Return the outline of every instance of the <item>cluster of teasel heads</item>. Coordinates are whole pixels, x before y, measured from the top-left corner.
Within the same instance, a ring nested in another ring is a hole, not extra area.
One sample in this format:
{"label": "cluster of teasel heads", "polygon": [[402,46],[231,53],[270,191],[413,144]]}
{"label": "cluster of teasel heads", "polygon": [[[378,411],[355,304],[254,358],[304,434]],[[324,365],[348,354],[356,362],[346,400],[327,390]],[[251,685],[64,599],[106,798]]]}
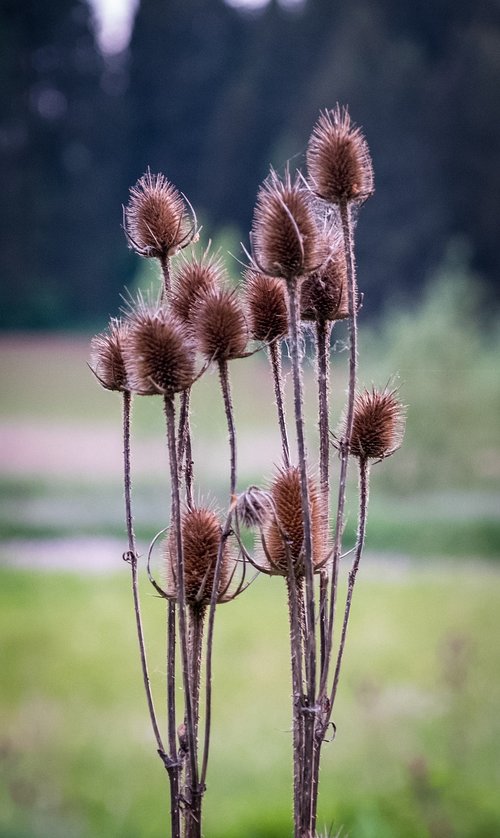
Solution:
{"label": "cluster of teasel heads", "polygon": [[[271,173],[258,192],[250,240],[250,250],[241,288],[232,288],[220,257],[206,249],[201,255],[180,253],[199,239],[196,218],[189,201],[162,175],[145,174],[132,189],[123,217],[128,244],[142,256],[159,260],[162,278],[160,293],[133,301],[121,319],[112,319],[106,332],[93,339],[92,368],[103,387],[120,392],[123,398],[124,476],[128,550],[123,556],[130,564],[142,670],[153,733],[170,780],[172,836],[200,836],[211,727],[211,683],[215,606],[234,599],[248,587],[247,568],[285,578],[288,596],[292,673],[294,836],[315,836],[320,755],[329,727],[338,684],[355,580],[364,544],[370,464],[390,456],[401,444],[405,413],[394,389],[357,390],[357,316],[360,298],[356,284],[353,235],[353,213],[373,192],[373,170],[366,141],[345,108],[322,112],[307,147],[307,176]],[[133,395],[162,397],[165,412],[171,491],[169,523],[163,543],[164,572],[160,583],[153,577],[148,557],[147,572],[156,590],[167,601],[167,733],[161,736],[150,685],[137,582],[138,556],[132,518],[130,435],[130,409]],[[237,446],[228,363],[265,348],[270,361],[283,459],[267,489],[252,487],[237,495]],[[229,436],[227,509],[223,516],[210,506],[193,500],[195,479],[191,444],[190,389],[211,364],[218,368]],[[357,460],[359,479],[358,531],[344,612],[336,615],[349,457]],[[330,425],[330,345],[333,326],[337,320],[349,321],[349,386],[340,427],[333,434]],[[313,330],[316,356],[319,443],[318,469],[309,463],[304,427],[302,385],[303,328]],[[292,370],[296,462],[292,456],[285,407],[281,344],[287,341]],[[340,459],[336,502],[332,505],[330,467],[333,456]],[[175,683],[177,654],[182,674],[183,702],[179,710]],[[255,550],[247,550],[241,529],[255,530]],[[206,677],[203,710],[200,696],[202,671]],[[199,722],[203,715],[203,743],[199,743]]]}

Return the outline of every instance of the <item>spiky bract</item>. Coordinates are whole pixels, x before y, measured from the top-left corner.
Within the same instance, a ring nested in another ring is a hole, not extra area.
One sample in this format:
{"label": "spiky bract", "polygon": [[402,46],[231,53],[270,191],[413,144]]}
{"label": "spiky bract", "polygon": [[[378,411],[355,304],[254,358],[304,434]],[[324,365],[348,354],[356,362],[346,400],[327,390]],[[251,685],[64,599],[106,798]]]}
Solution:
{"label": "spiky bract", "polygon": [[129,204],[124,208],[124,226],[129,246],[142,256],[164,259],[190,243],[196,234],[196,222],[190,215],[186,202],[174,185],[168,181],[163,174],[153,174],[148,170],[130,190]]}
{"label": "spiky bract", "polygon": [[335,109],[322,112],[313,130],[307,149],[307,164],[310,181],[313,189],[318,196],[327,201],[334,204],[363,201],[373,193],[374,187],[372,163],[367,143],[360,129],[353,124],[347,109],[337,105]]}
{"label": "spiky bract", "polygon": [[303,280],[300,291],[301,301],[301,319],[318,322],[332,321],[348,317],[347,284],[347,274],[345,258],[343,250],[336,250],[319,270],[310,275]]}
{"label": "spiky bract", "polygon": [[253,339],[269,343],[280,338],[285,337],[288,331],[288,313],[284,286],[282,282],[275,277],[268,276],[252,269],[248,269],[245,274],[245,280],[246,302],[250,332]]}
{"label": "spiky bract", "polygon": [[191,386],[195,376],[195,346],[185,327],[166,307],[160,304],[150,305],[141,299],[128,317],[129,333],[123,351],[130,389],[142,395],[166,394],[170,396]]}
{"label": "spiky bract", "polygon": [[[182,537],[184,561],[184,573],[186,602],[193,607],[205,608],[209,604],[211,599],[215,568],[221,541],[222,533],[218,517],[214,511],[206,507],[195,507],[185,511],[182,517]],[[167,539],[165,547],[166,557],[167,594],[175,599],[177,595],[176,572],[177,567],[171,539]],[[223,601],[227,593],[231,571],[231,561],[228,549],[225,545],[222,560],[222,567],[218,590],[218,599]]]}
{"label": "spiky bract", "polygon": [[173,286],[170,304],[173,312],[186,324],[191,324],[196,305],[204,294],[209,290],[219,287],[224,278],[224,270],[220,258],[209,256],[206,251],[199,259],[195,258],[191,260],[183,259],[176,267],[173,279]]}
{"label": "spiky bract", "polygon": [[353,423],[349,453],[363,461],[383,459],[391,455],[400,447],[404,433],[405,409],[396,396],[396,391],[387,389],[380,391],[373,388],[357,394],[355,399]]}
{"label": "spiky bract", "polygon": [[91,366],[96,376],[104,388],[116,391],[124,391],[128,389],[127,376],[123,354],[123,348],[127,341],[129,329],[127,323],[113,317],[109,324],[107,331],[94,337],[91,343]]}
{"label": "spiky bract", "polygon": [[248,330],[244,313],[235,291],[221,288],[210,288],[200,299],[193,316],[192,327],[200,350],[207,360],[220,361],[240,357],[244,354],[248,340]]}
{"label": "spiky bract", "polygon": [[298,177],[293,182],[288,171],[282,181],[272,170],[270,175],[259,190],[255,209],[251,236],[253,255],[259,270],[268,275],[288,280],[305,275],[316,269],[324,262],[328,252],[326,241],[317,223],[314,197]]}
{"label": "spiky bract", "polygon": [[[288,551],[291,559],[293,568],[297,577],[302,577],[305,572],[303,561],[304,545],[304,532],[301,493],[300,471],[298,467],[291,466],[280,470],[271,487],[271,494],[274,502],[275,514],[270,520],[265,532],[265,537],[271,573],[279,574],[284,576],[288,575]],[[321,495],[315,481],[309,478],[308,483],[311,525],[313,563],[316,568],[323,563],[326,555],[327,539],[325,529],[325,519]]]}

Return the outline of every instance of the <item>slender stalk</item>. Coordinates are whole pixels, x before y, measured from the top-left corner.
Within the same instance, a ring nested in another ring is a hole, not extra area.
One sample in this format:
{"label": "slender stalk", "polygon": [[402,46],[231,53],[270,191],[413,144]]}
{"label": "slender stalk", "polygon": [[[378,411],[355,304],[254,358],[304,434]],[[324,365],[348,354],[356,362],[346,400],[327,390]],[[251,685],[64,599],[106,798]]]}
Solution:
{"label": "slender stalk", "polygon": [[[329,532],[330,497],[329,478],[329,458],[330,440],[329,417],[329,349],[331,329],[331,323],[324,320],[317,320],[316,327],[317,367],[318,385],[319,448],[319,454],[320,485],[322,494],[325,534]],[[319,615],[320,633],[320,671],[324,670],[327,648],[328,598],[328,576],[326,572],[321,572],[320,581]]]}
{"label": "slender stalk", "polygon": [[359,493],[360,501],[357,539],[353,562],[348,579],[348,587],[342,629],[332,688],[330,695],[330,714],[332,710],[337,692],[338,684],[343,656],[355,582],[364,545],[366,529],[367,509],[369,490],[369,468],[367,460],[359,460]]}
{"label": "slender stalk", "polygon": [[271,364],[273,376],[275,396],[282,445],[283,461],[286,468],[290,467],[290,454],[283,394],[283,386],[281,365],[280,342],[275,341],[270,344],[268,348]]}
{"label": "slender stalk", "polygon": [[342,544],[342,537],[350,441],[354,414],[354,405],[357,377],[357,315],[355,303],[356,297],[356,282],[352,230],[349,204],[342,202],[340,208],[347,273],[350,347],[349,364],[349,378],[345,433],[340,443],[341,462],[338,491],[332,569],[326,651],[324,665],[321,675],[319,691],[320,699],[325,699],[327,691],[327,685],[333,640],[340,557]]}
{"label": "slender stalk", "polygon": [[166,755],[158,724],[150,682],[140,604],[140,599],[138,586],[137,555],[135,536],[133,525],[131,490],[130,424],[131,406],[131,393],[124,390],[123,399],[124,486],[126,524],[129,550],[127,558],[131,566],[132,587],[136,625],[140,655],[142,673],[148,708],[152,727],[157,746],[158,753],[164,764],[169,776],[171,796],[171,824],[172,838],[180,838],[180,818],[178,784],[178,768],[175,756],[175,748],[170,750],[170,758]]}
{"label": "slender stalk", "polygon": [[193,470],[191,440],[190,424],[189,420],[190,398],[191,390],[190,388],[182,392],[181,397],[181,401],[178,434],[178,458],[180,477],[182,481],[182,472],[184,472],[184,476],[186,496],[186,503],[190,509],[193,503]]}
{"label": "slender stalk", "polygon": [[166,299],[170,291],[171,287],[169,258],[166,254],[160,258],[160,264],[162,273],[163,281],[163,298]]}
{"label": "slender stalk", "polygon": [[232,398],[227,364],[227,360],[220,360],[219,365],[219,374],[224,404],[229,437],[230,453],[230,497],[229,510],[222,532],[215,569],[208,618],[205,672],[206,671],[204,748],[200,778],[200,786],[204,789],[207,773],[211,732],[212,690],[212,661],[215,612],[219,591],[219,587],[225,543],[230,533],[233,514],[233,505],[236,495],[237,459],[236,434],[233,413]]}
{"label": "slender stalk", "polygon": [[205,607],[199,607],[191,606],[189,609],[189,617],[190,631],[189,640],[190,644],[191,674],[194,724],[196,737],[198,736],[199,714],[199,701],[203,634],[205,614]]}
{"label": "slender stalk", "polygon": [[294,405],[301,492],[304,534],[305,606],[306,625],[305,630],[305,662],[307,689],[307,704],[302,709],[304,720],[303,778],[302,787],[302,828],[304,837],[311,835],[314,736],[316,708],[316,656],[314,578],[311,523],[307,469],[307,458],[304,433],[301,352],[299,340],[298,296],[297,279],[293,277],[287,281],[290,316],[290,343],[294,391]]}
{"label": "slender stalk", "polygon": [[167,430],[171,484],[172,525],[174,530],[173,537],[176,553],[176,583],[182,670],[184,696],[189,772],[190,782],[188,807],[185,814],[186,820],[186,831],[191,835],[201,834],[200,814],[201,806],[201,797],[198,785],[198,773],[190,675],[188,641],[182,536],[181,527],[180,498],[175,426],[175,412],[173,396],[165,395],[164,402]]}
{"label": "slender stalk", "polygon": [[290,555],[288,561],[287,591],[288,599],[290,634],[290,643],[292,678],[292,708],[293,730],[293,786],[294,808],[294,832],[295,838],[300,838],[301,832],[301,807],[302,803],[301,794],[303,769],[302,764],[303,742],[303,720],[302,709],[303,695],[302,672],[302,633],[300,611],[298,599],[298,588],[301,583],[296,578]]}

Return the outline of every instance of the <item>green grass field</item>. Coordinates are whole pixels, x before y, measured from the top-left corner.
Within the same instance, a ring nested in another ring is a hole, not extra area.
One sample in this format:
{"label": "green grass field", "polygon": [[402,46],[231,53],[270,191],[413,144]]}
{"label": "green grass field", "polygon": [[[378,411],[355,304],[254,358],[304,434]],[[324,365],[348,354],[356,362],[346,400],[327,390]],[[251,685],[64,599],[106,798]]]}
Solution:
{"label": "green grass field", "polygon": [[[500,748],[498,640],[500,623],[500,444],[498,435],[500,340],[494,329],[485,335],[463,311],[464,285],[441,284],[411,315],[393,314],[385,322],[361,333],[362,382],[383,384],[393,372],[400,372],[402,398],[409,406],[406,440],[401,452],[373,470],[366,557],[356,590],[344,673],[335,714],[337,739],[325,748],[320,811],[321,827],[351,838],[487,838],[500,834]],[[124,543],[119,397],[101,390],[86,367],[88,338],[69,336],[7,336],[0,339],[0,613],[3,675],[0,697],[0,838],[152,838],[167,834],[167,783],[153,746],[139,674],[127,571],[120,558]],[[272,838],[290,834],[290,725],[286,619],[280,580],[261,579],[237,602],[220,608],[216,637],[215,723],[206,808],[207,838]],[[240,457],[240,487],[269,480],[279,457],[271,384],[264,358],[256,357],[231,365]],[[134,411],[133,444],[136,528],[142,548],[166,524],[169,492],[161,406],[156,399],[137,399]],[[224,503],[228,477],[224,416],[215,374],[208,374],[198,384],[192,405],[198,494]],[[164,616],[161,602],[143,590],[157,707],[164,708]],[[341,332],[333,359],[333,426],[340,414],[346,361]],[[306,408],[311,422],[308,447],[315,457],[313,364],[306,364]],[[355,473],[350,480],[346,547],[355,537]]]}

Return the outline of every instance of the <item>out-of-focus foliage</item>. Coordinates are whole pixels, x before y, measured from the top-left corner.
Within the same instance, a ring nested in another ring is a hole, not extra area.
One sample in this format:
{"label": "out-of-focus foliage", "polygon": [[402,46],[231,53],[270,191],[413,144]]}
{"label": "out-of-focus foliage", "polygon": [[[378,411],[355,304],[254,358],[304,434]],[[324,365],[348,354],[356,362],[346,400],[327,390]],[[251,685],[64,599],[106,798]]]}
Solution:
{"label": "out-of-focus foliage", "polygon": [[390,298],[406,296],[437,269],[451,237],[461,236],[470,247],[472,267],[494,290],[500,266],[497,229],[500,164],[500,11],[496,0],[415,2],[353,0],[344,4],[312,0],[288,10],[274,1],[258,13],[239,12],[218,0],[142,0],[129,50],[118,56],[102,58],[94,42],[87,5],[81,0],[55,0],[47,4],[6,0],[0,7],[0,176],[2,180],[0,270],[3,288],[0,326],[40,327],[102,320],[116,311],[116,296],[138,267],[127,253],[120,227],[120,205],[127,200],[127,188],[148,166],[165,172],[202,212],[207,234],[234,224],[245,239],[256,191],[271,162],[280,169],[288,158],[302,166],[306,140],[320,108],[348,102],[354,119],[363,125],[374,157],[377,193],[362,211],[358,234],[360,271],[365,275],[366,309],[372,311]]}

